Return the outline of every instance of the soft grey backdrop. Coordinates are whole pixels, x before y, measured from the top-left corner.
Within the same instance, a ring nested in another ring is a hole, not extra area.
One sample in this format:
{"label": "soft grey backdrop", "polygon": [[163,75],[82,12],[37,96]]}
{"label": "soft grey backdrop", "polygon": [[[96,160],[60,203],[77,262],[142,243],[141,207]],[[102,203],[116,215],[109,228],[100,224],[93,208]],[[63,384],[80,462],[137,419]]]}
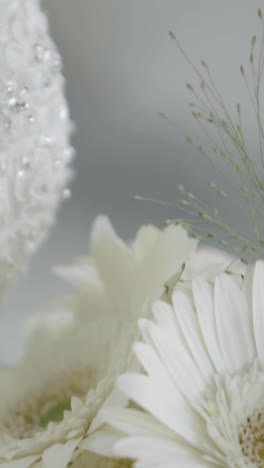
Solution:
{"label": "soft grey backdrop", "polygon": [[[65,291],[65,285],[50,273],[52,265],[68,263],[76,256],[87,252],[90,227],[95,216],[100,213],[108,213],[117,231],[125,238],[131,238],[140,224],[150,222],[161,225],[164,219],[179,216],[178,210],[149,203],[131,201],[130,196],[135,193],[172,202],[176,202],[177,184],[183,183],[196,193],[211,202],[206,186],[212,177],[212,170],[184,141],[185,134],[198,134],[187,105],[189,97],[184,85],[186,81],[192,81],[193,73],[168,35],[168,30],[173,30],[195,62],[204,57],[213,69],[215,80],[226,100],[236,104],[244,91],[239,74],[239,64],[247,60],[249,53],[249,39],[259,28],[257,13],[259,1],[255,0],[105,0],[46,0],[43,4],[49,16],[52,35],[58,45],[64,61],[64,71],[67,81],[67,94],[73,120],[77,123],[74,142],[77,152],[75,163],[76,176],[72,188],[72,198],[64,204],[48,241],[36,256],[28,274],[16,287],[8,301],[4,313],[0,318],[0,360],[7,360],[19,351],[21,344],[21,330],[26,317],[34,313],[39,313],[47,308],[51,298]],[[174,123],[163,120],[159,117],[160,110],[170,115]],[[250,132],[251,121],[247,123]]]}

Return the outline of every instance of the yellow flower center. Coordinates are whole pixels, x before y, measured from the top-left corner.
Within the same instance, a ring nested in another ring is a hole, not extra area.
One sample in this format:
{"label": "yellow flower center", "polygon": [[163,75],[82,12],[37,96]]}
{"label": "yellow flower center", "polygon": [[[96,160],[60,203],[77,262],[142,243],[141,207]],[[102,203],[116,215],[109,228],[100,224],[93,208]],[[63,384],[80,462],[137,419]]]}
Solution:
{"label": "yellow flower center", "polygon": [[45,384],[41,387],[39,386],[37,390],[25,393],[9,408],[7,408],[7,417],[3,418],[1,426],[3,430],[7,430],[13,436],[20,439],[31,437],[37,432],[42,430],[51,422],[60,422],[63,418],[64,410],[71,410],[71,397],[75,396],[83,399],[89,390],[95,386],[95,380],[93,372],[91,369],[66,373],[57,379]]}
{"label": "yellow flower center", "polygon": [[248,464],[253,464],[259,468],[264,468],[264,413],[259,411],[247,418],[247,422],[241,428],[239,436],[239,439],[243,454],[247,460]]}
{"label": "yellow flower center", "polygon": [[73,463],[70,468],[85,468],[89,467],[90,468],[133,468],[133,461],[126,459],[118,459],[110,458],[95,454],[91,452],[85,452],[80,455]]}
{"label": "yellow flower center", "polygon": [[108,462],[107,468],[132,468],[133,464],[133,462],[129,460],[125,459],[117,459]]}

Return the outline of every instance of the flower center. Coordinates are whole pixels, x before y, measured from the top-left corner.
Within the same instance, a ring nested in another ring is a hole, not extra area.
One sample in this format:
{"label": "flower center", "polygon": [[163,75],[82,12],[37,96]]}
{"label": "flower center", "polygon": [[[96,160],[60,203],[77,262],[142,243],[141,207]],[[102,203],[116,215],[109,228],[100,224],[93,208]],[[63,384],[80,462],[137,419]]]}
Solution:
{"label": "flower center", "polygon": [[132,468],[133,464],[133,462],[129,460],[125,459],[115,459],[117,460],[113,460],[112,463],[110,461],[108,468]]}
{"label": "flower center", "polygon": [[43,414],[40,414],[39,421],[39,425],[44,428],[52,421],[54,422],[58,422],[62,420],[63,419],[63,415],[65,410],[70,410],[71,408],[71,399],[72,398],[68,397],[56,403]]}
{"label": "flower center", "polygon": [[109,459],[109,461],[106,461],[105,464],[102,464],[102,468],[132,468],[133,466],[133,462],[127,459]]}
{"label": "flower center", "polygon": [[240,428],[239,439],[242,451],[248,463],[253,463],[256,467],[260,468],[264,468],[264,412],[256,411],[252,416],[247,418],[247,422]]}
{"label": "flower center", "polygon": [[66,373],[59,378],[43,385],[33,392],[24,393],[16,403],[11,405],[7,412],[7,417],[3,418],[2,429],[7,430],[13,436],[20,439],[31,437],[37,432],[42,430],[48,426],[49,422],[58,422],[62,421],[65,410],[71,410],[71,397],[75,396],[83,399],[89,390],[94,387],[95,379],[93,371],[89,369]]}
{"label": "flower center", "polygon": [[116,459],[105,457],[101,455],[97,455],[91,452],[84,452],[78,457],[77,457],[73,463],[72,468],[83,468],[92,466],[98,468],[132,468],[134,461],[127,459]]}

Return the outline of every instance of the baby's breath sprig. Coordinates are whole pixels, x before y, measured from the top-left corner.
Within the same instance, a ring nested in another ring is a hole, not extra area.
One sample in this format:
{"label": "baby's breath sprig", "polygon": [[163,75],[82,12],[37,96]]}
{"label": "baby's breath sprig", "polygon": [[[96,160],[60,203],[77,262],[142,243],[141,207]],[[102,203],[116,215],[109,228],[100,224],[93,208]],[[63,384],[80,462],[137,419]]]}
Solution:
{"label": "baby's breath sprig", "polygon": [[[207,149],[193,142],[191,137],[187,136],[186,141],[212,162],[220,160],[234,171],[239,182],[239,197],[243,202],[245,233],[238,232],[225,222],[217,208],[211,210],[204,206],[197,197],[184,189],[182,185],[177,188],[183,197],[179,204],[190,217],[191,221],[185,222],[194,236],[197,228],[198,237],[229,249],[242,256],[252,257],[252,254],[262,257],[264,256],[264,239],[260,236],[264,231],[264,130],[261,102],[262,83],[264,64],[264,23],[261,8],[257,13],[261,24],[261,36],[260,41],[255,34],[251,39],[250,43],[249,66],[240,65],[240,73],[244,82],[253,110],[257,126],[259,160],[254,161],[248,148],[247,137],[243,129],[242,108],[241,103],[237,103],[235,109],[237,117],[233,118],[214,82],[208,65],[205,60],[201,60],[200,67],[196,67],[183,48],[174,33],[170,30],[169,35],[175,42],[179,50],[191,67],[199,81],[198,86],[187,82],[186,86],[193,98],[190,104],[193,118],[198,122],[210,143]],[[214,191],[216,195],[232,203],[234,198],[229,196],[214,183],[210,183],[209,188]],[[204,232],[207,225],[211,226],[210,232]],[[212,126],[216,132],[216,137],[211,133]],[[164,118],[168,119],[167,114],[160,114]],[[197,219],[203,222],[196,226]],[[248,226],[252,227],[248,235]],[[216,168],[220,170],[218,163]],[[222,232],[223,238],[219,237]]]}

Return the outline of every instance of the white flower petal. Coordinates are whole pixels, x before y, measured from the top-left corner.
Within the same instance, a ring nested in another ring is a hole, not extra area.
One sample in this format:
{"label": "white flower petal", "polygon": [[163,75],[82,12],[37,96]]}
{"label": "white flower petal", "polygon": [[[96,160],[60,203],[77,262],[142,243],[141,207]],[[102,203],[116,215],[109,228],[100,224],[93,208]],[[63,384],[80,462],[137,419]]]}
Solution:
{"label": "white flower petal", "polygon": [[171,333],[173,337],[175,333],[179,333],[180,332],[178,323],[177,322],[175,318],[175,314],[173,308],[168,304],[162,301],[155,301],[152,306],[153,312],[154,317],[157,323],[160,327],[165,329],[167,333]]}
{"label": "white flower petal", "polygon": [[74,396],[71,399],[71,407],[72,411],[78,411],[82,409],[83,407],[83,402],[78,398]]}
{"label": "white flower petal", "polygon": [[40,455],[31,455],[31,456],[20,458],[5,462],[0,462],[1,468],[27,468],[31,466],[34,462],[40,458]]}
{"label": "white flower petal", "polygon": [[245,264],[242,263],[240,259],[236,259],[229,254],[221,250],[214,248],[206,246],[207,247],[199,247],[186,265],[186,267],[183,276],[184,279],[192,280],[197,277],[202,278],[209,280],[214,280],[217,275],[224,273],[228,269],[230,272],[230,269],[235,276],[238,277],[245,272],[246,268]]}
{"label": "white flower petal", "polygon": [[[161,382],[157,380],[153,380],[149,377],[137,374],[123,375],[118,380],[118,387],[125,392],[127,396],[136,402],[140,406],[146,410],[149,411],[163,423],[193,445],[198,447],[204,444],[204,429],[198,414],[194,412],[173,386],[169,388]],[[163,398],[166,393],[166,399]]]}
{"label": "white flower petal", "polygon": [[140,275],[137,279],[140,286],[141,284],[142,293],[147,292],[149,296],[158,298],[164,290],[165,282],[176,272],[181,269],[182,263],[186,261],[193,252],[197,246],[197,240],[189,238],[187,232],[180,226],[175,226],[171,225],[163,230],[152,247],[145,256],[141,266]]}
{"label": "white flower petal", "polygon": [[264,313],[264,262],[260,261],[256,265],[254,272],[253,281],[253,316],[254,332],[257,351],[260,362],[263,368],[264,368]]}
{"label": "white flower petal", "polygon": [[143,225],[138,231],[135,239],[132,245],[133,249],[140,260],[142,261],[149,251],[153,246],[159,237],[161,233],[161,232],[156,226],[150,225]]}
{"label": "white flower petal", "polygon": [[95,287],[99,287],[97,286],[100,285],[100,280],[97,269],[96,270],[96,265],[93,259],[89,257],[85,257],[83,258],[79,258],[75,265],[60,267],[55,267],[53,270],[57,275],[63,278],[67,281],[73,286],[80,287],[84,286],[88,282]]}
{"label": "white flower petal", "polygon": [[90,436],[81,442],[79,447],[80,451],[88,451],[107,457],[113,457],[116,455],[114,451],[114,447],[117,442],[121,440],[124,435],[123,433],[109,426],[106,425],[99,429],[101,430],[88,435]]}
{"label": "white flower petal", "polygon": [[189,347],[192,353],[193,357],[205,379],[208,380],[211,378],[214,372],[214,369],[204,346],[204,343],[200,331],[197,318],[192,305],[190,297],[180,291],[176,290],[173,296],[173,302],[175,313],[178,319],[183,333]]}
{"label": "white flower petal", "polygon": [[148,436],[156,436],[175,439],[175,433],[167,428],[156,420],[152,416],[141,411],[133,410],[126,408],[125,409],[116,407],[112,407],[104,410],[103,412],[105,420],[114,427],[120,431],[124,433],[129,435]]}
{"label": "white flower petal", "polygon": [[89,427],[88,433],[94,432],[96,430],[103,424],[105,423],[105,420],[103,416],[102,412],[105,408],[110,407],[117,405],[126,407],[128,401],[127,397],[117,388],[115,386],[112,391],[106,398],[100,407],[100,409],[91,423]]}
{"label": "white flower petal", "polygon": [[142,337],[145,343],[153,344],[152,341],[151,337],[149,335],[149,331],[152,325],[152,323],[150,320],[143,318],[142,318],[138,320],[138,326],[140,330]]}
{"label": "white flower petal", "polygon": [[[198,453],[183,446],[177,445],[172,441],[164,440],[152,437],[129,437],[118,442],[115,447],[116,453],[121,457],[125,456],[132,459],[136,459],[140,458],[143,467],[146,462],[147,465],[152,463],[153,468],[160,465],[158,464],[163,464],[160,466],[165,466],[173,460],[177,463],[177,466],[184,467],[190,465],[201,467],[214,467],[215,465],[207,463]],[[173,467],[176,467],[175,463]]]}
{"label": "white flower petal", "polygon": [[[197,391],[199,388],[201,392],[204,388],[204,382],[198,370],[186,351],[181,347],[174,348],[177,337],[171,347],[166,340],[166,336],[163,336],[163,340],[156,337],[153,341],[158,346],[159,352],[155,350],[150,346],[144,343],[136,343],[133,348],[139,360],[146,371],[151,377],[153,377],[158,374],[163,383],[169,387],[174,383],[176,387],[173,391],[180,390],[185,397],[189,399],[190,403],[195,405],[197,401]],[[175,360],[175,355],[180,356],[183,354],[184,365],[181,365],[180,360]],[[190,376],[190,372],[192,372],[191,378]]]}
{"label": "white flower petal", "polygon": [[152,347],[145,343],[138,342],[134,344],[133,349],[138,359],[144,368],[148,375],[152,376],[158,373],[163,381],[168,380],[168,375],[164,367],[164,365],[159,356]]}
{"label": "white flower petal", "polygon": [[91,236],[91,241],[97,267],[101,277],[105,282],[108,292],[118,290],[118,288],[122,294],[122,285],[125,281],[125,290],[128,281],[134,279],[137,263],[133,254],[129,248],[116,234],[109,220],[106,216],[100,216],[96,218],[93,226]]}
{"label": "white flower petal", "polygon": [[163,328],[162,330],[155,324],[150,322],[149,327],[148,334],[151,339],[153,344],[163,360],[164,366],[176,385],[189,400],[192,404],[197,401],[197,396],[204,390],[206,383],[199,369],[186,348],[180,342],[180,337],[175,332],[175,338],[173,341],[165,332]]}
{"label": "white flower petal", "polygon": [[46,468],[66,468],[71,459],[74,451],[82,438],[77,438],[79,439],[74,439],[70,440],[63,444],[56,444],[46,449],[42,456],[43,462]]}
{"label": "white flower petal", "polygon": [[225,366],[219,347],[217,340],[215,317],[214,309],[213,292],[212,288],[209,283],[205,280],[201,278],[197,278],[197,279],[193,281],[193,292],[196,309],[199,323],[206,347],[213,363],[218,373],[222,374],[225,370]]}
{"label": "white flower petal", "polygon": [[218,340],[222,355],[225,361],[226,369],[232,373],[238,372],[242,369],[254,359],[255,351],[252,334],[252,323],[250,319],[247,302],[242,292],[234,281],[227,275],[222,275],[217,278],[215,288],[215,304],[216,324]]}
{"label": "white flower petal", "polygon": [[[160,379],[167,388],[171,388],[173,385],[173,392],[186,390],[183,394],[192,404],[197,398],[197,388],[204,389],[204,383],[198,370],[194,368],[195,364],[189,359],[187,353],[185,363],[189,363],[190,367],[186,367],[175,360],[175,355],[185,354],[185,350],[179,347],[175,351],[174,347],[170,347],[166,340],[166,336],[160,337],[156,337],[154,331],[151,333],[156,349],[158,346],[159,352],[146,344],[138,343],[134,345],[134,349],[139,360],[150,377],[154,377],[158,374]],[[189,372],[191,369],[193,372],[193,379],[190,379]],[[193,383],[196,378],[196,385],[195,392]]]}

